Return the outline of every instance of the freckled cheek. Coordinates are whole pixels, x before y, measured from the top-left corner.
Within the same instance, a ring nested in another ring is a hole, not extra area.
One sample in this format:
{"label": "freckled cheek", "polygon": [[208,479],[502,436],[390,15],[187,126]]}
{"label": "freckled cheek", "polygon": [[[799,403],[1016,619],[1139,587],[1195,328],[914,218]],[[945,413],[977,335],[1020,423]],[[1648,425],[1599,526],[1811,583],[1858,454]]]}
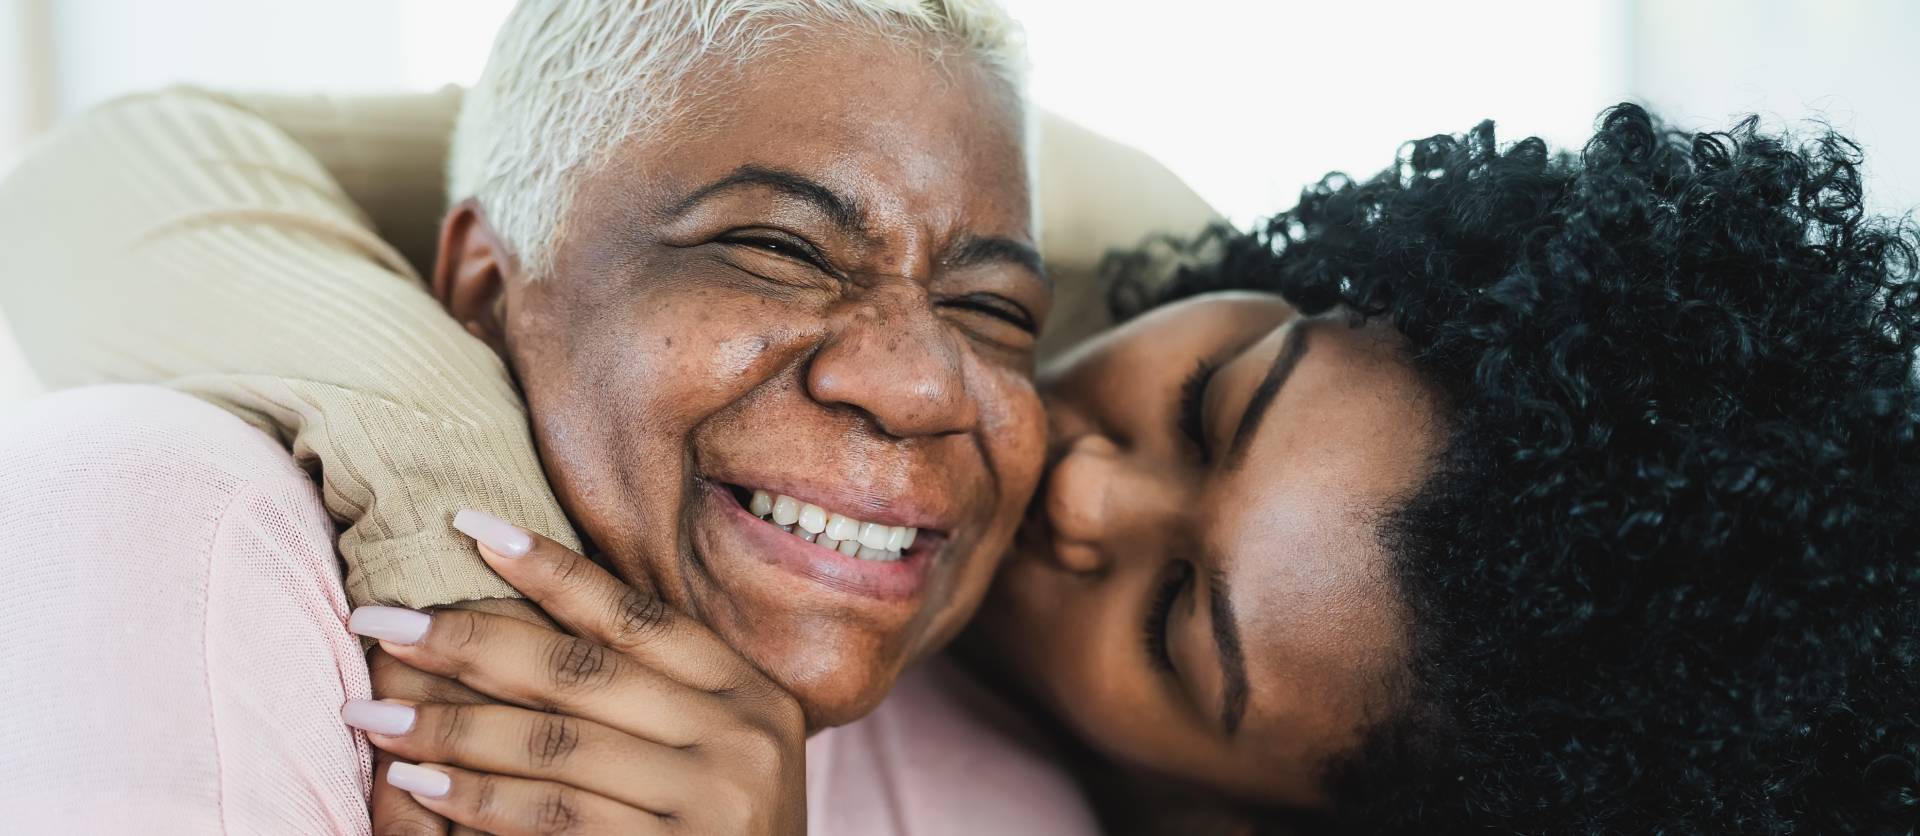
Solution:
{"label": "freckled cheek", "polygon": [[983,405],[982,424],[999,482],[1003,489],[1002,504],[1023,510],[1037,482],[1044,462],[1046,444],[1046,418],[1044,408],[1031,380],[1021,375],[1006,375],[998,378]]}
{"label": "freckled cheek", "polygon": [[697,302],[658,307],[640,321],[632,322],[629,333],[636,335],[608,347],[620,357],[621,375],[629,387],[646,393],[647,406],[658,418],[674,414],[698,419],[724,408],[779,371],[796,343],[795,334],[776,317],[715,314],[718,303]]}

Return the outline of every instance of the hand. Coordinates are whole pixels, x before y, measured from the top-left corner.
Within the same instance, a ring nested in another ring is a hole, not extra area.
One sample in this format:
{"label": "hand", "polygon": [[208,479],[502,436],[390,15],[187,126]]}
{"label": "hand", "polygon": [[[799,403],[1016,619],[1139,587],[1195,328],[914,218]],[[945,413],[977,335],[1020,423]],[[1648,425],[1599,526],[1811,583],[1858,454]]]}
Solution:
{"label": "hand", "polygon": [[462,825],[493,833],[615,833],[780,834],[805,832],[804,717],[796,702],[712,633],[673,610],[653,594],[629,587],[586,559],[552,542],[488,518],[462,528],[486,536],[480,551],[492,568],[575,635],[488,613],[444,610],[430,614],[389,608],[364,608],[353,615],[354,632],[381,639],[382,649],[407,666],[447,678],[509,705],[397,700],[360,705],[357,721],[378,748],[421,764],[394,763],[383,777],[428,809]]}
{"label": "hand", "polygon": [[[386,782],[387,770],[396,757],[376,748],[374,760],[374,780],[370,810],[372,832],[381,836],[474,836],[478,831],[456,825],[422,805],[408,793]],[[426,673],[401,663],[377,645],[368,655],[372,695],[377,699],[391,699],[411,703],[487,704],[497,702],[448,678]],[[552,626],[553,622],[532,603],[523,599],[486,599],[456,603],[449,606],[513,617],[539,626]]]}

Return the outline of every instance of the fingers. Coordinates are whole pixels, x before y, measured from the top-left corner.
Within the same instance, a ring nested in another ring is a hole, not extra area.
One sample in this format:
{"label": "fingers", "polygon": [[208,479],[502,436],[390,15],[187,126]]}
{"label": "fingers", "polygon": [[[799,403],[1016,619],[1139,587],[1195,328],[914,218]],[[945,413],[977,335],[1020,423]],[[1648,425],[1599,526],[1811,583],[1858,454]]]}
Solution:
{"label": "fingers", "polygon": [[500,836],[547,836],[551,834],[662,834],[668,832],[662,818],[593,793],[553,782],[475,772],[447,765],[395,763],[387,770],[387,783],[410,793],[419,804],[460,824]]}
{"label": "fingers", "polygon": [[432,674],[449,677],[494,699],[542,711],[550,711],[596,721],[626,733],[669,746],[684,747],[698,743],[710,729],[727,727],[733,719],[721,698],[670,679],[592,641],[539,628],[511,618],[475,612],[445,610],[430,614],[396,608],[364,607],[353,612],[348,625],[355,633],[382,640],[381,648],[403,663]]}
{"label": "fingers", "polygon": [[448,836],[451,824],[446,818],[424,807],[407,792],[387,782],[387,769],[396,759],[387,753],[376,751],[374,781],[369,809],[373,832],[385,836]]}
{"label": "fingers", "polygon": [[391,698],[415,702],[458,703],[486,703],[494,700],[450,678],[432,674],[407,665],[396,658],[381,647],[376,647],[368,654],[368,664],[372,694],[379,698]]}
{"label": "fingers", "polygon": [[[468,702],[490,702],[487,698],[453,680],[423,672],[402,663],[379,647],[369,653],[368,664],[373,693],[379,696],[421,702],[461,703]],[[443,817],[422,806],[407,793],[385,783],[385,770],[394,757],[376,749],[375,756],[375,777],[369,809],[373,832],[385,836],[449,836],[450,823]],[[451,836],[459,836],[460,828],[454,828]]]}
{"label": "fingers", "polygon": [[349,724],[368,732],[369,739],[382,750],[412,761],[443,763],[483,772],[559,782],[644,809],[665,813],[685,805],[687,777],[697,773],[699,762],[687,752],[625,735],[604,725],[572,717],[498,705],[455,705],[352,701],[343,712]]}
{"label": "fingers", "polygon": [[678,613],[652,590],[627,585],[595,563],[555,542],[478,511],[460,510],[453,524],[480,543],[482,556],[504,578],[572,632],[630,656],[679,681],[708,692],[735,688],[759,674],[711,631]]}

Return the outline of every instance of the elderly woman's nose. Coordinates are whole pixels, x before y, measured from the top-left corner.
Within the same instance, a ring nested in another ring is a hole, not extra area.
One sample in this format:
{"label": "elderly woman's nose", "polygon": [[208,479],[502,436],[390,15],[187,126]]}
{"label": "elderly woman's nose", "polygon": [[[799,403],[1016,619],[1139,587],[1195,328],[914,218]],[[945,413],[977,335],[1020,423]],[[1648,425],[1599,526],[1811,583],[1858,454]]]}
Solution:
{"label": "elderly woman's nose", "polygon": [[897,295],[862,304],[817,352],[808,367],[806,381],[810,395],[819,403],[850,407],[867,415],[881,431],[896,437],[907,438],[969,432],[977,426],[980,413],[967,384],[965,351],[957,336],[944,327],[924,298],[904,299]]}

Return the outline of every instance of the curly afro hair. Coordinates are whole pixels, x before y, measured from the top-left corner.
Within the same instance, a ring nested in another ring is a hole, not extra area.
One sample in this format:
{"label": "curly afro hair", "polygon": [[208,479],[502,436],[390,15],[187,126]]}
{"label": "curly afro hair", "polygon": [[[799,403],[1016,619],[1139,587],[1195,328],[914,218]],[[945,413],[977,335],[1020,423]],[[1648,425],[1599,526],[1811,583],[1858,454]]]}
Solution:
{"label": "curly afro hair", "polygon": [[[1116,314],[1215,289],[1278,292],[1308,315],[1336,308],[1388,321],[1408,339],[1414,365],[1447,395],[1449,443],[1423,486],[1381,528],[1414,619],[1407,707],[1372,730],[1364,748],[1328,768],[1334,830],[1369,833],[1914,833],[1920,826],[1920,391],[1914,374],[1920,315],[1912,225],[1863,212],[1859,148],[1831,132],[1804,144],[1760,130],[1752,118],[1723,133],[1669,132],[1639,106],[1608,109],[1580,155],[1554,154],[1536,137],[1501,148],[1492,123],[1408,144],[1396,166],[1362,183],[1332,174],[1250,235],[1224,228],[1115,259]],[[1187,263],[1166,281],[1144,276],[1168,248]]]}

